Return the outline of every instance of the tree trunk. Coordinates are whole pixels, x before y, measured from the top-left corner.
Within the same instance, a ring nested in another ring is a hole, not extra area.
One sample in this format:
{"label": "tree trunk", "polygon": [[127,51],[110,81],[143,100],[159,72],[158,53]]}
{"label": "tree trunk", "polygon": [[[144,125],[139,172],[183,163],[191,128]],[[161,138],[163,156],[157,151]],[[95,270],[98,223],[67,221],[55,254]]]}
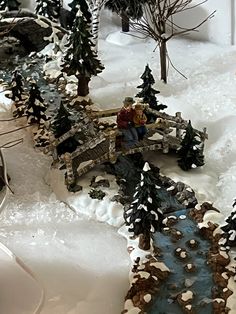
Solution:
{"label": "tree trunk", "polygon": [[98,36],[99,30],[100,18],[100,14],[101,10],[98,4],[97,4],[93,7],[92,12],[92,41],[94,45],[94,49],[97,53],[98,49]]}
{"label": "tree trunk", "polygon": [[161,74],[161,81],[162,79],[164,83],[167,83],[167,64],[166,60],[167,56],[166,51],[166,40],[162,40],[160,43],[160,58]]}
{"label": "tree trunk", "polygon": [[129,32],[129,18],[125,12],[123,10],[121,13],[122,30],[122,32]]}
{"label": "tree trunk", "polygon": [[79,76],[77,77],[78,81],[77,94],[79,96],[87,96],[89,93],[89,89],[88,85],[90,80],[90,78],[83,76]]}
{"label": "tree trunk", "polygon": [[151,241],[150,234],[148,233],[144,233],[146,234],[141,234],[139,237],[139,248],[143,250],[149,250],[150,248],[150,239]]}

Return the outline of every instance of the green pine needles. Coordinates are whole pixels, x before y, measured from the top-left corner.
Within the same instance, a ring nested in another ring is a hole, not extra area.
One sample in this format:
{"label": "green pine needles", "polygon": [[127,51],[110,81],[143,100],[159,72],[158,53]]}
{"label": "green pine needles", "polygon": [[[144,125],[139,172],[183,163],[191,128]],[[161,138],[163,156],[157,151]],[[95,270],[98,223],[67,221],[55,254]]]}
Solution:
{"label": "green pine needles", "polygon": [[67,111],[62,102],[61,103],[59,109],[56,116],[54,118],[52,123],[51,124],[51,128],[56,138],[58,138],[70,130],[72,126],[72,121],[69,119],[70,113]]}
{"label": "green pine needles", "polygon": [[124,214],[124,217],[126,224],[129,228],[128,230],[135,236],[143,235],[145,247],[149,248],[150,244],[150,238],[151,234],[157,231],[160,231],[163,226],[162,222],[164,217],[162,212],[160,208],[161,204],[161,200],[157,192],[159,188],[157,180],[153,175],[150,168],[148,163],[146,162],[143,169],[141,173],[141,179],[139,183],[136,188],[136,191],[133,197],[133,201],[128,209]]}
{"label": "green pine needles", "polygon": [[201,143],[201,141],[197,139],[198,135],[194,130],[191,125],[191,121],[189,121],[188,126],[187,126],[185,135],[181,143],[181,147],[178,152],[180,159],[178,160],[178,164],[182,170],[186,171],[191,169],[194,168],[199,167],[204,165],[204,156],[202,150],[199,146]]}
{"label": "green pine needles", "polygon": [[89,93],[89,89],[88,85],[90,80],[92,76],[95,76],[101,72],[104,68],[100,61],[97,57],[97,53],[93,49],[94,45],[91,40],[92,36],[90,30],[90,26],[87,22],[85,18],[82,14],[80,10],[78,10],[70,36],[67,45],[66,44],[67,49],[66,53],[64,57],[64,62],[62,66],[62,71],[68,74],[68,76],[75,75],[78,80],[78,85],[77,92],[79,96],[85,96]]}

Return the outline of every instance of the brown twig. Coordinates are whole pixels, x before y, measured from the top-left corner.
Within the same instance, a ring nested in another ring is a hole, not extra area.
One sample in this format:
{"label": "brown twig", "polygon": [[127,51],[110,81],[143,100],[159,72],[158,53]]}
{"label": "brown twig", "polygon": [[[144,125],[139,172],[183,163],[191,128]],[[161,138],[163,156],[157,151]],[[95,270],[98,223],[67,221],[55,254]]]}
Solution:
{"label": "brown twig", "polygon": [[[174,69],[184,77],[187,78],[179,71],[178,71],[169,58],[166,47],[167,42],[172,38],[178,36],[185,35],[189,33],[198,31],[199,27],[201,26],[214,16],[216,11],[214,11],[205,18],[200,21],[197,25],[190,27],[184,27],[178,24],[174,20],[174,16],[180,13],[190,10],[194,9],[204,4],[208,0],[199,0],[199,3],[192,4],[192,0],[150,0],[143,6],[144,15],[142,19],[138,20],[130,18],[130,27],[137,32],[144,38],[150,37],[156,42],[160,49],[161,69],[162,75],[161,79],[162,79],[166,82],[167,78],[167,74],[166,61],[168,61]],[[139,37],[139,36],[131,34],[132,36]]]}

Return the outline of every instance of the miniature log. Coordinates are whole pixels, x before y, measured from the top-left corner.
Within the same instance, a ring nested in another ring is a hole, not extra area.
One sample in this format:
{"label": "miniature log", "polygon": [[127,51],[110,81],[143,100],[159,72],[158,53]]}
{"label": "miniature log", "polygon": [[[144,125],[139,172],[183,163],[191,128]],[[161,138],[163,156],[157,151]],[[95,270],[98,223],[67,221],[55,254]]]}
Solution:
{"label": "miniature log", "polygon": [[162,139],[163,147],[163,153],[165,153],[165,154],[169,152],[169,144],[167,136],[164,132],[163,135],[163,141]]}
{"label": "miniature log", "polygon": [[101,163],[109,160],[109,153],[107,153],[105,154],[99,158],[96,159],[87,164],[83,167],[81,167],[81,168],[77,170],[77,176],[79,177],[84,174],[88,172],[91,169],[95,167],[95,165],[97,165],[101,164]]}
{"label": "miniature log", "polygon": [[115,163],[117,159],[116,156],[115,151],[116,153],[116,146],[115,148],[116,142],[116,132],[114,131],[110,131],[109,134],[109,159],[111,163]]}
{"label": "miniature log", "polygon": [[[181,122],[182,121],[181,112],[176,112],[175,117],[176,115],[176,122]],[[177,125],[176,130],[176,136],[177,138],[181,138],[181,130]]]}
{"label": "miniature log", "polygon": [[66,177],[66,185],[69,186],[75,183],[75,178],[72,165],[72,161],[71,154],[69,153],[65,153],[62,157],[63,161],[64,160],[66,167],[66,172],[67,170]]}
{"label": "miniature log", "polygon": [[105,110],[99,111],[93,111],[88,114],[90,114],[92,118],[100,118],[112,116],[118,115],[117,114],[120,110],[120,108],[116,108],[114,109]]}

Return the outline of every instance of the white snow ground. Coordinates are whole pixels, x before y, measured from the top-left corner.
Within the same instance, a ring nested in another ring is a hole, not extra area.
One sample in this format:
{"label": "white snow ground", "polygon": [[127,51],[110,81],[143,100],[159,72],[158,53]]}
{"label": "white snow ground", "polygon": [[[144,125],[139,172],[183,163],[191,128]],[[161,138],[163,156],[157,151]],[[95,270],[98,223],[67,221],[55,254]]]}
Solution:
{"label": "white snow ground", "polygon": [[[1,217],[0,234],[0,241],[6,245],[28,265],[43,284],[46,294],[46,300],[42,314],[117,314],[121,311],[125,294],[128,288],[129,257],[126,251],[126,241],[110,226],[90,220],[81,214],[76,213],[58,200],[44,180],[50,166],[49,158],[33,150],[31,140],[27,132],[22,131],[18,134],[0,137],[1,144],[13,138],[24,137],[24,144],[5,151],[12,187],[15,193],[9,198],[8,203]],[[236,195],[236,145],[234,145],[236,138],[236,48],[216,45],[211,43],[192,41],[188,39],[174,39],[169,44],[169,53],[173,63],[188,77],[187,81],[170,68],[168,85],[162,84],[158,79],[159,75],[158,52],[153,52],[156,44],[150,40],[140,40],[120,33],[119,28],[116,24],[111,24],[111,13],[103,15],[101,37],[99,43],[100,56],[106,68],[98,77],[93,78],[91,84],[91,98],[102,108],[119,107],[125,96],[134,96],[138,91],[135,87],[142,82],[139,78],[148,62],[156,81],[155,88],[160,90],[159,100],[168,106],[167,112],[171,114],[181,110],[184,119],[191,119],[194,127],[199,128],[207,127],[209,137],[205,149],[206,165],[201,169],[196,169],[190,172],[183,172],[177,167],[176,158],[158,153],[146,153],[145,157],[160,167],[163,174],[170,176],[173,180],[181,180],[193,187],[200,202],[209,201],[222,211],[222,217],[216,216],[220,222],[231,212],[233,199]],[[20,308],[15,312],[10,302],[5,302],[0,311],[5,314],[27,314],[32,312]],[[0,117],[1,119],[12,116],[6,109],[6,103],[1,94],[2,103]],[[14,128],[14,122],[1,122],[0,127],[1,132]],[[34,302],[32,294],[27,292],[25,296],[27,302]],[[0,284],[1,290],[7,289],[3,280]]]}

